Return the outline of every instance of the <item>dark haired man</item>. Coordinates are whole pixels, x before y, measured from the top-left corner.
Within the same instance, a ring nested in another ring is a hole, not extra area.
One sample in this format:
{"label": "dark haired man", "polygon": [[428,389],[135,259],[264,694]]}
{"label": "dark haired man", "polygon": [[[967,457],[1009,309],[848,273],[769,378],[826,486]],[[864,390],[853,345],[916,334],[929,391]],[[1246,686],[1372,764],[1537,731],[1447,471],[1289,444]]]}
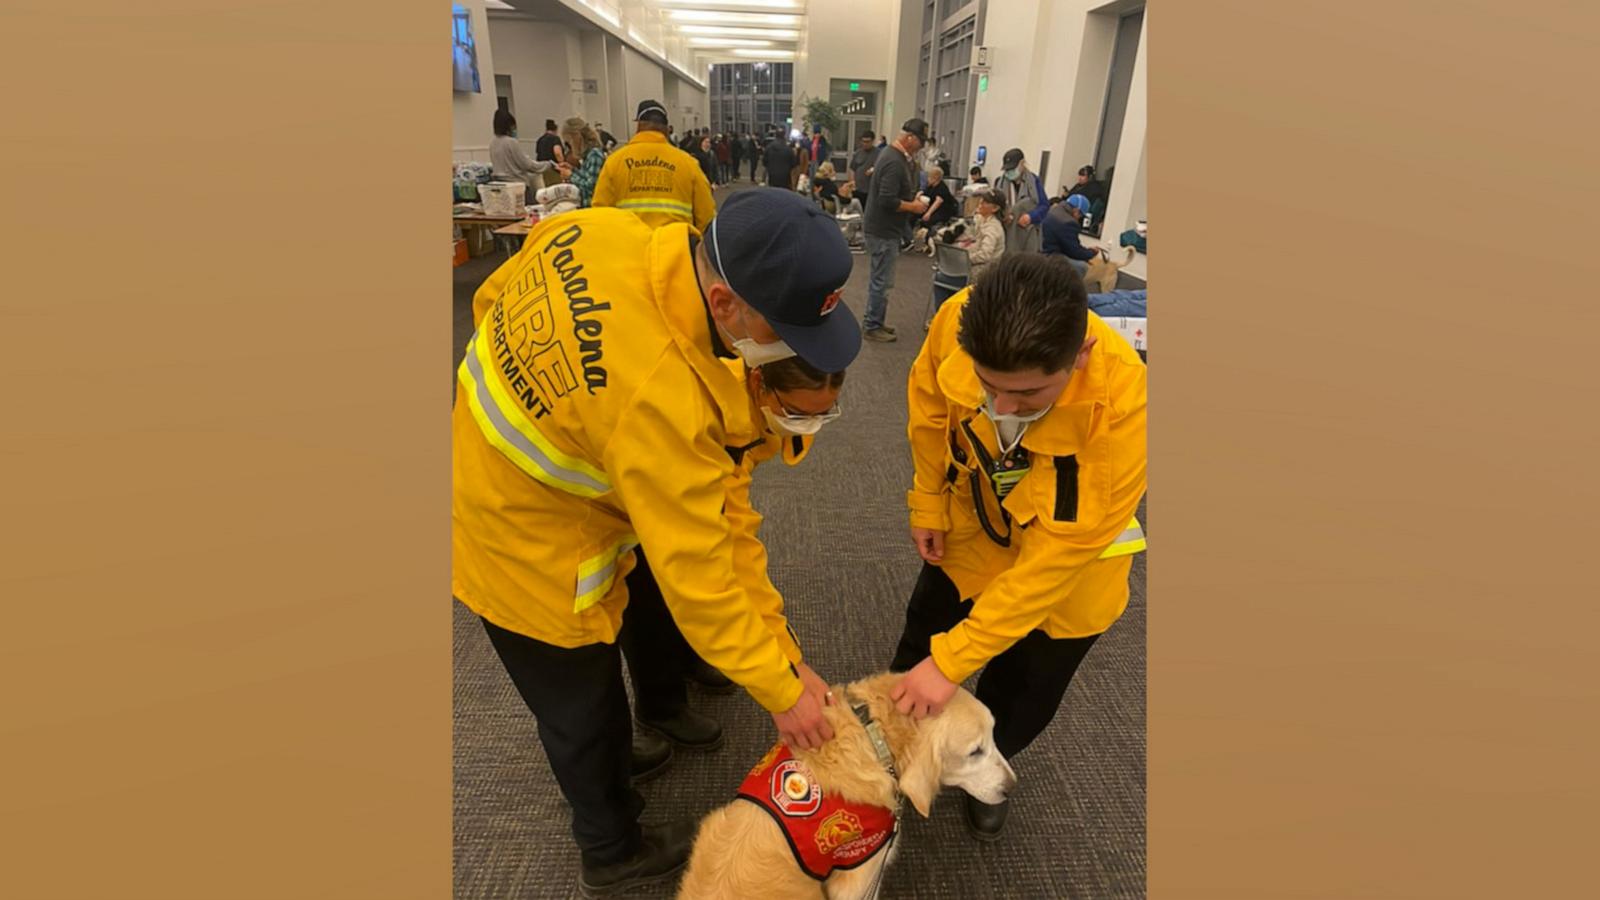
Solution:
{"label": "dark haired man", "polygon": [[849,180],[854,186],[853,192],[855,196],[865,198],[869,188],[869,181],[873,163],[878,152],[874,133],[869,130],[861,135],[858,146],[851,156],[849,163]]}
{"label": "dark haired man", "polygon": [[709,183],[696,158],[671,145],[668,136],[669,126],[666,109],[657,101],[645,100],[639,104],[636,115],[637,131],[633,139],[607,156],[598,178],[591,203],[595,207],[614,206],[632,212],[652,228],[680,222],[689,223],[697,230],[704,231],[716,211]]}
{"label": "dark haired man", "polygon": [[[1079,664],[1097,637],[1118,619],[1126,606],[1132,555],[1145,547],[1135,513],[1146,488],[1146,368],[1133,348],[1088,309],[1084,282],[1064,258],[1015,253],[1004,257],[940,307],[909,377],[910,437],[915,482],[908,496],[912,536],[924,564],[907,607],[905,627],[890,668],[908,673],[892,694],[902,712],[920,716],[939,712],[963,680],[982,670],[975,693],[995,715],[995,744],[1008,760],[1022,751],[1050,723]],[[978,839],[996,840],[1005,821],[1008,804],[988,805],[967,797],[967,826]]]}
{"label": "dark haired man", "polygon": [[[555,119],[545,119],[545,131],[535,143],[535,159],[546,162],[565,163],[565,147],[561,139]],[[550,171],[545,171],[545,186],[559,183],[561,179],[559,175]]]}

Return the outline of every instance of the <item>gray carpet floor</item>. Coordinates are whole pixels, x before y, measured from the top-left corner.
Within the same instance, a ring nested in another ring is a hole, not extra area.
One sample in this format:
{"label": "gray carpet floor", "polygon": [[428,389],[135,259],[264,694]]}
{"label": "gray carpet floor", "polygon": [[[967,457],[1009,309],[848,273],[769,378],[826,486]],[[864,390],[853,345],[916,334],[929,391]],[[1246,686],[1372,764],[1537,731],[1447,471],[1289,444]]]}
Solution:
{"label": "gray carpet floor", "polygon": [[[897,860],[884,879],[883,898],[1142,898],[1145,894],[1145,559],[1134,559],[1130,608],[1089,654],[1052,726],[1013,763],[1020,779],[1004,840],[986,846],[964,831],[959,793],[946,790],[926,821],[908,810]],[[764,516],[771,573],[812,666],[832,683],[847,681],[884,669],[898,637],[905,602],[920,564],[907,535],[904,494],[912,473],[905,438],[905,377],[919,346],[930,296],[931,260],[908,253],[899,258],[888,318],[901,337],[897,344],[866,344],[849,373],[841,401],[845,415],[824,430],[811,455],[798,467],[767,465],[757,471],[753,499]],[[576,896],[578,859],[568,831],[569,815],[540,748],[533,719],[514,690],[475,618],[457,602],[454,606],[454,885],[457,898],[560,898]],[[726,744],[713,754],[679,754],[670,772],[640,789],[648,800],[645,822],[700,816],[729,800],[740,779],[776,738],[770,717],[742,692],[729,696],[692,695],[692,703],[724,723]],[[470,296],[504,254],[478,258],[454,270],[455,364],[471,332]],[[859,318],[866,300],[867,260],[858,255],[844,297]],[[629,897],[670,897],[673,888],[634,891]],[[1144,286],[1124,275],[1121,287]]]}

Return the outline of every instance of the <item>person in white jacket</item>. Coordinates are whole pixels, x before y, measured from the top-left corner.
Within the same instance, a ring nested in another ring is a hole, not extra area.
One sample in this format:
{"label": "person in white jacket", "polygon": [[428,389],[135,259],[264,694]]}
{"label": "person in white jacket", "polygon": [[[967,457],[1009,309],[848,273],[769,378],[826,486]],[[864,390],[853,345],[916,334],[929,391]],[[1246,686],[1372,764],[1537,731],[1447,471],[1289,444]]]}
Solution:
{"label": "person in white jacket", "polygon": [[1004,254],[1006,246],[1005,230],[999,217],[1005,207],[1005,196],[997,190],[991,190],[979,195],[977,213],[974,218],[973,243],[968,248],[970,267],[969,280],[974,283],[985,269]]}

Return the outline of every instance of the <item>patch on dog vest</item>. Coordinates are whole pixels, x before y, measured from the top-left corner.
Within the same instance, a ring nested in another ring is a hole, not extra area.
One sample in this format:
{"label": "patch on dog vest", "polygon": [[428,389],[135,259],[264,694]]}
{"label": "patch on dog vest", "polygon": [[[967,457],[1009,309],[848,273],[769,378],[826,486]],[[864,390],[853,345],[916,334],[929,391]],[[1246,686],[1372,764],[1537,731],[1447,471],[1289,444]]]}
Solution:
{"label": "patch on dog vest", "polygon": [[825,794],[804,764],[794,758],[788,748],[781,743],[771,749],[747,776],[736,795],[761,807],[778,823],[799,865],[813,878],[823,880],[835,869],[850,869],[867,861],[884,847],[895,828],[895,815],[890,809],[876,805],[847,803],[840,796]]}

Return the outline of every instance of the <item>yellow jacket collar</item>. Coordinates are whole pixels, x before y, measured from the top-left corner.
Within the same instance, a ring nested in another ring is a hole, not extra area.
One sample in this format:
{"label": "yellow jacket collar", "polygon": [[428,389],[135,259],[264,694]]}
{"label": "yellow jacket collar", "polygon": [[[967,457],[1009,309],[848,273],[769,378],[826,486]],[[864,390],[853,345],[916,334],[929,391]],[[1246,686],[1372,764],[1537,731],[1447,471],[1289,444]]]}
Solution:
{"label": "yellow jacket collar", "polygon": [[[1086,442],[1096,405],[1109,405],[1110,400],[1105,357],[1098,342],[1085,367],[1075,372],[1049,412],[1026,429],[1021,444],[1028,450],[1051,456],[1064,456],[1078,453]],[[975,373],[971,357],[957,344],[939,368],[937,375],[939,387],[946,398],[958,408],[961,418],[976,417],[973,426],[975,430],[992,427],[980,409],[985,399],[985,393]],[[1103,337],[1091,326],[1088,335]]]}
{"label": "yellow jacket collar", "polygon": [[713,354],[710,320],[696,274],[689,246],[690,234],[696,234],[688,224],[679,223],[662,226],[653,232],[648,252],[652,295],[675,343],[711,393],[721,412],[725,430],[729,435],[746,435],[754,432],[747,389],[728,365]]}
{"label": "yellow jacket collar", "polygon": [[656,131],[637,131],[629,142],[669,144],[670,143],[666,135]]}

